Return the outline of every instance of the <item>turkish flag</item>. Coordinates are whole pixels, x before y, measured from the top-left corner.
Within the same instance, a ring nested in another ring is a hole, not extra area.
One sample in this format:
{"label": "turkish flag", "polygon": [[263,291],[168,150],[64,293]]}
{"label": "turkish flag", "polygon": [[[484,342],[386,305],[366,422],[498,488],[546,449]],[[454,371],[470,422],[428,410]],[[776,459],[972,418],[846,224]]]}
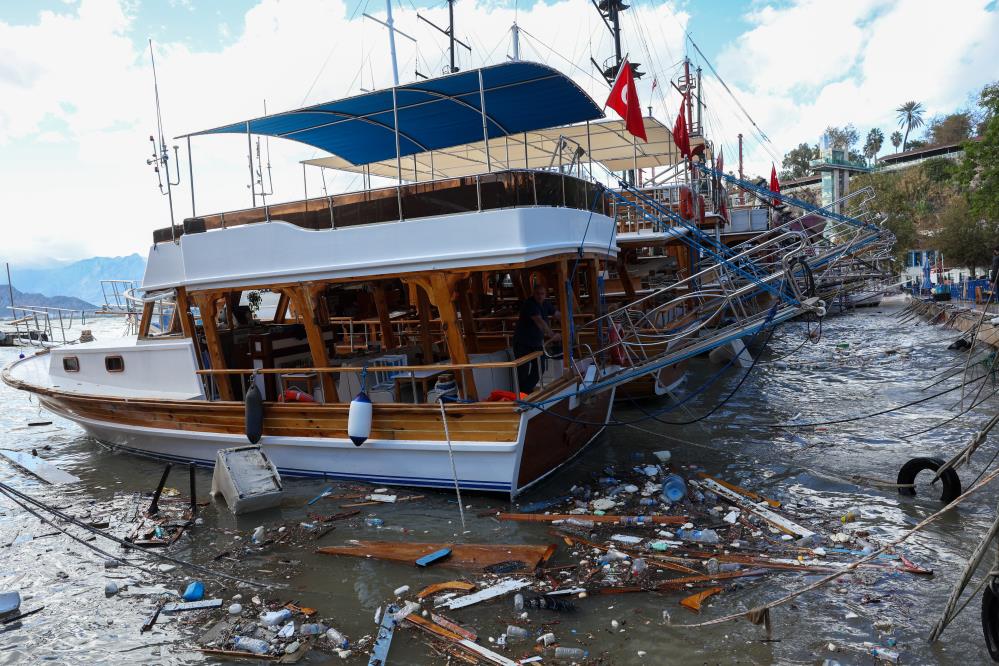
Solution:
{"label": "turkish flag", "polygon": [[[719,214],[726,222],[730,220],[727,207],[728,194],[721,182],[721,178],[716,175],[714,178],[718,200],[717,210]],[[716,162],[716,172],[723,173],[724,162],[723,151],[721,147]]]}
{"label": "turkish flag", "polygon": [[674,125],[673,132],[673,139],[682,156],[687,158],[691,157],[691,153],[689,137],[684,114],[684,104],[681,102],[680,110]]}
{"label": "turkish flag", "polygon": [[[775,166],[772,162],[772,170],[770,178],[770,183],[769,187],[770,191],[776,193],[780,193],[780,185],[775,167]],[[773,199],[773,205],[779,205],[780,201],[777,199]]]}
{"label": "turkish flag", "polygon": [[627,131],[646,142],[647,138],[642,112],[631,68],[629,63],[626,59],[622,64],[611,91],[605,105],[616,111],[625,121]]}

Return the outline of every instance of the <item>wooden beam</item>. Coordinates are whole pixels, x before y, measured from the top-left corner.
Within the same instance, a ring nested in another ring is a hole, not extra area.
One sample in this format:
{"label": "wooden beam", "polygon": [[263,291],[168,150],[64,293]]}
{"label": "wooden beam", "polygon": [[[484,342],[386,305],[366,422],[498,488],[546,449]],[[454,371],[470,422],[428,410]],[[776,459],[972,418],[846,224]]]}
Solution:
{"label": "wooden beam", "polygon": [[478,353],[479,349],[477,335],[477,330],[470,299],[470,284],[471,280],[463,280],[458,284],[457,299],[459,307],[466,348],[469,353]]}
{"label": "wooden beam", "polygon": [[[306,333],[314,366],[322,368],[330,367],[327,349],[321,326],[317,322],[315,299],[315,292],[307,285],[303,284],[297,288],[288,290],[289,296],[295,308],[296,312],[300,314]],[[321,373],[321,382],[323,389],[324,403],[339,403],[339,397],[331,375],[327,373]]]}
{"label": "wooden beam", "polygon": [[148,336],[152,319],[154,305],[153,301],[144,303],[138,329],[138,336],[141,338]]}
{"label": "wooden beam", "polygon": [[635,297],[635,289],[630,276],[627,270],[627,265],[622,251],[616,258],[616,267],[620,281],[628,298],[633,300]]}
{"label": "wooden beam", "polygon": [[174,317],[179,319],[182,334],[186,338],[195,338],[193,321],[190,316],[188,299],[185,287],[178,287],[176,291],[176,300]]}
{"label": "wooden beam", "polygon": [[[438,309],[451,361],[456,364],[465,364],[469,363],[467,352],[458,322],[455,308],[451,296],[452,290],[460,276],[436,272],[430,274],[431,298]],[[466,395],[473,400],[478,400],[478,395],[472,371],[462,372],[462,383],[465,388]]]}
{"label": "wooden beam", "polygon": [[569,277],[567,261],[563,259],[557,263],[557,287],[558,303],[561,315],[561,322],[563,357],[563,366],[566,370],[570,369],[570,353],[575,347],[575,342],[572,338],[572,329],[569,308],[569,294],[567,290]]}
{"label": "wooden beam", "polygon": [[[218,332],[216,319],[217,315],[216,300],[210,294],[195,294],[193,297],[200,311],[209,355],[213,369],[227,369]],[[227,377],[220,377],[216,382],[221,400],[234,401],[231,380]]]}
{"label": "wooden beam", "polygon": [[421,285],[411,284],[410,286],[416,290],[417,296],[419,320],[419,324],[421,333],[422,363],[428,365],[433,363],[433,346],[431,326],[431,308],[430,299],[426,290]]}
{"label": "wooden beam", "polygon": [[281,324],[285,323],[288,313],[289,304],[290,300],[285,292],[281,291],[279,297],[279,299],[276,306],[274,318],[273,320],[275,324]]}
{"label": "wooden beam", "polygon": [[384,282],[379,281],[374,284],[373,291],[373,296],[380,324],[381,332],[381,339],[383,350],[393,349],[398,346],[392,327]]}
{"label": "wooden beam", "polygon": [[600,301],[600,288],[599,284],[600,264],[599,259],[594,259],[589,262],[588,270],[589,284],[589,288],[591,300],[591,313],[594,318],[602,316]]}

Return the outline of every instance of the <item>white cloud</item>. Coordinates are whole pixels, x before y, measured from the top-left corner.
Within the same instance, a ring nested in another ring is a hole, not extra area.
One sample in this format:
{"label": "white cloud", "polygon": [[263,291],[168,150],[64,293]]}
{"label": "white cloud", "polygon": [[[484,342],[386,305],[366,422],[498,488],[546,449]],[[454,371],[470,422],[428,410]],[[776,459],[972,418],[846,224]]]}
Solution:
{"label": "white cloud", "polygon": [[[770,137],[775,147],[768,148],[779,156],[802,141],[815,143],[826,126],[854,123],[863,135],[872,127],[880,127],[888,136],[897,126],[894,109],[910,99],[923,102],[927,117],[951,112],[965,105],[969,93],[999,77],[999,41],[993,37],[999,29],[999,11],[989,11],[991,0],[953,0],[944,7],[932,8],[920,0],[859,0],[833,3],[820,0],[798,0],[785,7],[766,6],[747,16],[754,27],[728,46],[718,58],[719,68],[745,106]],[[747,171],[768,173],[772,158],[752,136],[744,117],[725,105],[719,114],[721,132],[730,144],[739,130],[747,135]],[[714,83],[715,102],[729,103]]]}

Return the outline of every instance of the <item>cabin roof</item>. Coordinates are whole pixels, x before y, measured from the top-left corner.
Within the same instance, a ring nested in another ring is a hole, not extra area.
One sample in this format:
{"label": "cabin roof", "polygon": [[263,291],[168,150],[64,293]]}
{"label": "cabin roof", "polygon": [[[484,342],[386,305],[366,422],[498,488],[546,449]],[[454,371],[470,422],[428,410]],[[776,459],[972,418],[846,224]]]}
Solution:
{"label": "cabin roof", "polygon": [[516,61],[457,73],[235,123],[186,135],[229,134],[255,134],[291,139],[329,152],[356,166],[397,158],[396,129],[398,124],[398,155],[405,156],[453,147],[483,140],[484,122],[490,139],[546,128],[597,119],[604,116],[599,106],[568,77],[554,69],[538,63]]}
{"label": "cabin roof", "polygon": [[[583,162],[599,162],[612,172],[637,168],[667,167],[682,162],[669,128],[653,117],[644,117],[648,142],[637,140],[627,131],[623,120],[606,119],[591,123],[549,128],[542,128],[490,139],[488,163],[480,128],[475,141],[442,149],[413,153],[397,164],[394,151],[390,158],[359,166],[339,156],[306,160],[306,164],[350,172],[363,172],[394,179],[401,173],[402,180],[423,181],[480,174],[492,169],[545,169],[558,163],[558,146],[560,138],[568,139],[569,143],[562,151],[564,163],[569,163],[577,145],[588,153],[581,158]],[[703,143],[703,137],[691,137],[691,144],[695,148]]]}

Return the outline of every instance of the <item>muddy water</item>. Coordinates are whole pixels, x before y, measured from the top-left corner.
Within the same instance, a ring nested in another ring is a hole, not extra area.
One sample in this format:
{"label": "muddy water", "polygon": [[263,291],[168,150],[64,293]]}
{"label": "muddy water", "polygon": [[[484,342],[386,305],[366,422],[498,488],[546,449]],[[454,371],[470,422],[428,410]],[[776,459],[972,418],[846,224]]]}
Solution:
{"label": "muddy water", "polygon": [[[936,373],[961,359],[946,348],[955,333],[894,318],[899,305],[889,305],[827,320],[819,343],[803,345],[805,324],[787,324],[775,334],[760,364],[735,394],[709,418],[684,427],[648,421],[610,431],[567,468],[521,499],[522,503],[557,496],[611,464],[623,468],[651,459],[651,451],[670,449],[679,465],[693,465],[799,507],[796,512],[830,533],[848,508],[859,509],[858,524],[880,540],[892,539],[941,506],[930,493],[911,499],[850,482],[851,474],[893,478],[900,464],[914,455],[946,455],[958,448],[997,406],[995,402],[938,430],[908,439],[904,436],[949,418],[960,391],[903,411],[828,427],[782,430],[769,427],[774,423],[823,421],[859,416],[921,398]],[[697,617],[678,605],[679,595],[639,594],[588,598],[554,629],[563,644],[587,646],[592,656],[614,664],[729,663],[873,663],[859,648],[866,641],[884,641],[874,623],[890,622],[904,663],[986,663],[976,598],[935,647],[924,640],[968,552],[994,516],[998,483],[913,539],[906,549],[912,559],[938,572],[931,578],[892,573],[860,573],[775,610],[773,640],[767,642],[761,628],[742,622],[691,630],[678,626],[748,608],[808,583],[804,575],[782,574],[740,584],[718,596]],[[0,663],[206,663],[193,642],[205,627],[187,618],[163,618],[149,634],[138,631],[154,600],[141,594],[143,584],[180,588],[189,579],[180,570],[154,576],[123,568],[105,571],[99,557],[22,510],[0,496],[0,588],[21,590],[24,611],[44,604],[45,610],[0,633]],[[356,492],[356,486],[289,479],[282,509],[236,519],[219,503],[202,510],[203,523],[169,552],[251,579],[287,587],[266,594],[317,608],[353,639],[372,633],[374,609],[391,599],[394,588],[408,583],[413,589],[455,576],[443,570],[418,571],[405,565],[316,555],[309,539],[274,546],[235,565],[211,558],[242,543],[257,525],[294,527],[307,518],[305,503],[332,484],[336,493]],[[44,413],[28,397],[1,387],[0,448],[31,450],[82,479],[80,484],[51,488],[0,460],[0,480],[78,514],[92,502],[119,498],[119,506],[135,506],[137,494],[153,489],[163,468],[159,463],[103,449],[72,424]],[[364,510],[415,540],[449,541],[459,532],[457,504],[447,493],[425,493],[425,500]],[[468,542],[545,543],[552,539],[545,526],[505,523],[474,516],[482,509],[505,506],[497,497],[468,495]],[[456,617],[486,637],[497,636],[515,615],[507,599],[454,612]],[[662,420],[685,421],[702,415],[733,391],[744,371],[732,370],[681,409],[662,415]],[[411,631],[397,632],[390,664],[440,663]],[[398,534],[377,532],[357,520],[343,522],[320,542],[332,545],[354,538],[397,538]],[[253,595],[252,587],[206,581],[211,596]],[[701,359],[692,364],[688,390],[698,387],[718,369]],[[996,449],[991,443],[960,476],[969,485]],[[105,599],[104,584],[109,579],[133,583],[133,590]],[[633,422],[656,405],[618,408],[617,419]],[[99,337],[119,333],[119,322],[105,320],[92,326]],[[323,499],[313,508],[325,514],[339,511],[338,503]],[[555,565],[576,561],[564,546],[554,559]],[[202,493],[210,486],[210,473],[201,470],[196,478]],[[186,477],[176,472],[169,484],[186,491]],[[0,349],[4,365],[17,356],[19,350]],[[330,658],[313,653],[307,663],[321,663]],[[350,663],[366,663],[367,655],[351,657]],[[38,420],[54,422],[47,426],[27,426]]]}

